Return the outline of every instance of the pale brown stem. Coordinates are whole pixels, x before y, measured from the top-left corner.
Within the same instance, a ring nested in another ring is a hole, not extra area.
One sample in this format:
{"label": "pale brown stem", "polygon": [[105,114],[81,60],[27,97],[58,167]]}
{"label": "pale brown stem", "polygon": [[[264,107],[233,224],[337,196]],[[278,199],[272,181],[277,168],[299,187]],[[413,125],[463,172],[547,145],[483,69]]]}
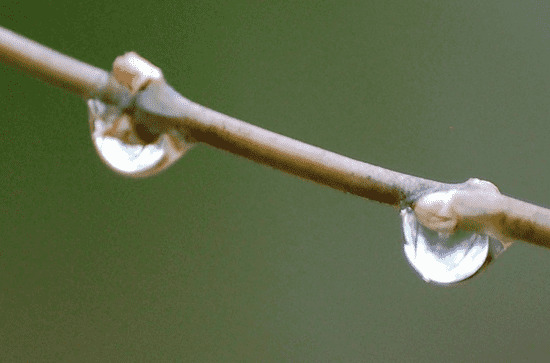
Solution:
{"label": "pale brown stem", "polygon": [[129,96],[127,90],[123,87],[112,82],[109,76],[109,72],[80,61],[49,48],[4,28],[0,27],[0,61],[9,64],[53,85],[63,88],[85,99],[98,98],[110,103],[118,103]]}
{"label": "pale brown stem", "polygon": [[345,192],[399,207],[407,198],[430,189],[440,188],[446,184],[393,171],[343,156],[258,127],[204,107],[185,98],[164,83],[154,83],[138,94],[136,101],[136,113],[135,117],[153,128],[160,129],[169,125],[182,128],[185,133],[195,140],[245,157],[254,161],[271,166],[286,172]]}
{"label": "pale brown stem", "polygon": [[546,247],[550,247],[550,210],[539,206],[506,196],[503,196],[504,212],[501,214],[498,222],[502,233],[512,239],[525,241]]}
{"label": "pale brown stem", "polygon": [[[252,160],[342,191],[398,207],[409,205],[420,195],[429,191],[452,187],[451,185],[403,174],[359,161],[268,131],[209,109],[184,98],[164,83],[154,83],[138,94],[132,102],[128,90],[114,81],[107,72],[57,52],[0,27],[0,60],[23,70],[38,78],[74,93],[85,99],[94,98],[123,107],[132,107],[136,117],[153,129],[169,124],[182,130],[192,139],[248,158]],[[506,206],[498,221],[504,235],[550,248],[550,210],[511,198],[503,196]]]}

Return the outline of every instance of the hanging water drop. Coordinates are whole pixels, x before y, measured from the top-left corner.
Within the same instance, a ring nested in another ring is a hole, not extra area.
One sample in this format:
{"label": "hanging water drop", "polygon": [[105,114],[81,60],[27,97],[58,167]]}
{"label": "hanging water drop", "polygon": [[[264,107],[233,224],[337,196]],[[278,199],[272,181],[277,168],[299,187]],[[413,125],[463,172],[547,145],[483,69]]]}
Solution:
{"label": "hanging water drop", "polygon": [[87,102],[92,139],[95,147],[102,160],[112,169],[117,172],[128,176],[141,177],[155,174],[165,169],[177,160],[192,146],[177,129],[166,129],[159,133],[151,132],[143,125],[137,123],[129,113],[123,111],[118,107],[105,104],[98,100],[92,99]]}
{"label": "hanging water drop", "polygon": [[404,249],[405,255],[409,262],[425,281],[440,284],[451,284],[460,282],[473,276],[482,270],[497,256],[505,249],[505,245],[499,241],[485,234],[474,232],[459,230],[452,233],[439,232],[429,229],[419,222],[412,208],[408,207],[401,211],[404,240]]}

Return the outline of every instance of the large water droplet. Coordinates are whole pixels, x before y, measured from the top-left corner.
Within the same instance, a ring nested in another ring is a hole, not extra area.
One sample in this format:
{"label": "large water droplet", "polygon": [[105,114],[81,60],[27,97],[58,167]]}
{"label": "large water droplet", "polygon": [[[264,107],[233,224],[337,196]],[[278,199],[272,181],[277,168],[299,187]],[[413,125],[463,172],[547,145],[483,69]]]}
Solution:
{"label": "large water droplet", "polygon": [[481,270],[499,254],[504,250],[503,245],[498,241],[484,234],[459,230],[450,234],[433,231],[419,223],[412,208],[408,207],[401,211],[403,226],[405,256],[414,269],[418,272],[425,281],[441,284],[453,284],[469,278]]}
{"label": "large water droplet", "polygon": [[100,101],[92,99],[87,101],[92,139],[98,153],[104,162],[115,171],[128,176],[141,177],[155,174],[166,168],[181,157],[192,145],[181,133],[174,129],[165,130],[159,134],[152,133],[146,127],[135,122],[130,115],[121,111],[118,107],[106,105]]}

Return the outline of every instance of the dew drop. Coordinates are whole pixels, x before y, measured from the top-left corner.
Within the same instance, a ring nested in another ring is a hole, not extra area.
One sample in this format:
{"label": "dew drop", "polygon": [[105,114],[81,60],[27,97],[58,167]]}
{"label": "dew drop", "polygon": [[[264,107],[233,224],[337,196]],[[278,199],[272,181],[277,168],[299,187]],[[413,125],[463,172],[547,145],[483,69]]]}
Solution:
{"label": "dew drop", "polygon": [[109,106],[98,100],[92,99],[87,101],[92,140],[97,151],[102,160],[112,169],[121,174],[134,177],[141,177],[153,175],[165,169],[177,160],[192,146],[179,131],[172,129],[166,130],[159,134],[151,132],[143,125],[136,123],[130,114],[122,112],[117,106]]}
{"label": "dew drop", "polygon": [[404,239],[404,249],[405,255],[409,262],[425,281],[438,284],[454,284],[469,278],[485,268],[490,262],[505,249],[499,241],[484,234],[460,230],[450,234],[434,231],[424,226],[418,221],[412,208],[408,207],[401,211]]}

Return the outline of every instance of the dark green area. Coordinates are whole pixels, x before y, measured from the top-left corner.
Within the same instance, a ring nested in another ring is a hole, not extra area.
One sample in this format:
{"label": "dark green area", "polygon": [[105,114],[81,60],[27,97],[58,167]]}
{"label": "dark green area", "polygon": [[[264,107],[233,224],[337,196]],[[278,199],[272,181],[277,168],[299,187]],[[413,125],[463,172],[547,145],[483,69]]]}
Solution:
{"label": "dark green area", "polygon": [[[409,267],[402,253],[400,221],[394,209],[319,186],[203,145],[195,148],[171,168],[156,177],[138,180],[119,177],[100,162],[91,143],[85,102],[0,64],[0,233],[0,361],[159,361],[226,362],[484,361],[539,360],[549,356],[550,251],[517,243],[480,276],[457,288],[436,288],[422,282]],[[494,182],[503,193],[550,207],[549,182],[550,7],[542,1],[333,1],[301,2],[279,1],[96,1],[92,2],[62,1],[23,2],[7,0],[0,3],[0,25],[89,63],[108,69],[116,56],[133,49],[162,68],[169,83],[187,97],[206,106],[257,125],[376,165],[446,182],[461,182],[475,176]]]}

